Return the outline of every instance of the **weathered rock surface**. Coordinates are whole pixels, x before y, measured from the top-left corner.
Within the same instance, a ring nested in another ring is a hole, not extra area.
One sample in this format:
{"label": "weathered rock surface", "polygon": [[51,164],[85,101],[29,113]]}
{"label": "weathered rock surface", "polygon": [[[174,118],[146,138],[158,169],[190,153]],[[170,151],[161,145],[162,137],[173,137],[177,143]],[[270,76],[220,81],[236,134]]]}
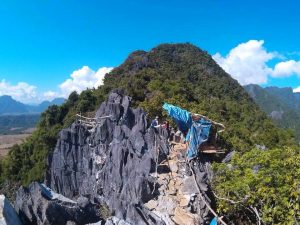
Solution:
{"label": "weathered rock surface", "polygon": [[0,224],[3,225],[22,225],[22,224],[15,210],[8,200],[4,195],[0,195]]}
{"label": "weathered rock surface", "polygon": [[132,224],[128,223],[124,220],[120,219],[116,217],[112,217],[110,218],[106,221],[105,225],[130,225]]}
{"label": "weathered rock surface", "polygon": [[[75,123],[69,128],[61,131],[57,145],[52,155],[49,159],[49,166],[46,179],[46,184],[59,193],[69,198],[74,199],[79,195],[86,196],[92,196],[96,198],[102,197],[109,207],[111,214],[132,224],[165,224],[161,220],[143,207],[143,203],[154,197],[152,193],[154,182],[153,177],[149,175],[155,168],[156,155],[159,151],[159,162],[168,155],[167,135],[165,130],[159,129],[149,128],[148,125],[145,112],[139,108],[133,110],[130,106],[130,98],[123,95],[120,91],[115,91],[109,96],[108,101],[104,102],[96,113],[98,120],[98,124],[93,130],[89,130],[81,124]],[[111,116],[108,118],[102,118],[100,117]]]}
{"label": "weathered rock surface", "polygon": [[93,204],[87,199],[82,197],[75,201],[67,198],[50,190],[44,185],[34,182],[27,188],[22,187],[18,190],[15,204],[15,208],[23,224],[56,224],[60,225],[71,224],[86,224],[96,222],[100,220],[105,215],[101,215],[101,207],[97,204]]}

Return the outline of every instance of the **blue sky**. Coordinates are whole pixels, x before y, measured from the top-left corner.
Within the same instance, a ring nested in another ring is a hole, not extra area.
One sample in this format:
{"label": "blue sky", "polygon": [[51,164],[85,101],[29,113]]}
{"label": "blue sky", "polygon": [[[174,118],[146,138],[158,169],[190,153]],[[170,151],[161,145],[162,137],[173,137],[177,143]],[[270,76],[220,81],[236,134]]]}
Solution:
{"label": "blue sky", "polygon": [[[84,88],[75,82],[79,82],[88,86],[99,82],[103,73],[122,63],[129,53],[138,49],[148,50],[161,43],[190,42],[214,55],[218,53],[217,61],[226,71],[236,73],[233,77],[239,80],[243,85],[249,81],[256,81],[255,73],[261,73],[257,79],[260,84],[264,86],[270,85],[300,87],[300,80],[296,74],[300,74],[300,45],[299,41],[300,31],[300,16],[298,12],[300,5],[298,1],[279,0],[271,1],[196,0],[192,1],[166,0],[162,1],[154,0],[101,1],[97,0],[36,0],[30,1],[2,0],[0,6],[0,94],[14,94],[14,97],[23,102],[35,102],[56,96],[65,95],[72,89],[79,91]],[[240,55],[249,49],[252,54],[262,54],[257,57],[252,56],[243,60],[251,61],[253,57],[262,60],[256,63],[240,62]],[[293,60],[295,63],[283,64],[275,71],[276,64]],[[262,67],[258,72],[247,68]],[[245,76],[252,78],[247,80]]]}

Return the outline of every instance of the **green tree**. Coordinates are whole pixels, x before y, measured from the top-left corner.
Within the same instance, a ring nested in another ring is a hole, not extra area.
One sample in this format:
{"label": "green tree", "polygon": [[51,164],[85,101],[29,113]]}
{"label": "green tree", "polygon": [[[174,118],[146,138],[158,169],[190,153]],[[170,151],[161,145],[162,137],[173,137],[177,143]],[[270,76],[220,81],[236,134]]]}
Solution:
{"label": "green tree", "polygon": [[218,202],[218,208],[219,212],[229,217],[231,221],[238,221],[242,218],[250,224],[256,221],[260,218],[262,223],[267,224],[296,224],[296,219],[300,218],[300,163],[299,147],[286,147],[282,148],[276,148],[263,151],[258,149],[254,149],[243,154],[239,153],[235,154],[232,160],[229,164],[221,163],[214,163],[215,176],[212,187],[215,191]]}

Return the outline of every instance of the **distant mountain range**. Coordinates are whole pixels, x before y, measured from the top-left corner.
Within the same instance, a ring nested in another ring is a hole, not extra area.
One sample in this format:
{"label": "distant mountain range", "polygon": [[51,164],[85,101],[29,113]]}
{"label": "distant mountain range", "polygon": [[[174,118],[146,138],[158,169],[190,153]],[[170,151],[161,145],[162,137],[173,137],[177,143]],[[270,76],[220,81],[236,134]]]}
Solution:
{"label": "distant mountain range", "polygon": [[59,105],[60,105],[65,102],[65,98],[57,98],[51,101],[44,101],[38,105],[30,105],[19,102],[15,100],[10,96],[6,95],[2,95],[4,96],[0,96],[0,115],[8,115],[21,114],[40,113],[46,110],[49,106],[54,104]]}
{"label": "distant mountain range", "polygon": [[264,111],[281,127],[286,128],[290,128],[294,130],[296,134],[296,138],[300,141],[300,93],[294,93],[292,88],[286,87],[288,88],[270,87],[263,88],[258,85],[251,84],[249,85],[243,86],[248,93],[260,107]]}
{"label": "distant mountain range", "polygon": [[39,114],[47,109],[51,105],[60,105],[65,102],[65,98],[57,98],[51,101],[44,101],[37,105],[32,105],[24,104],[15,100],[11,96],[5,95],[0,97],[0,134],[19,134],[25,132],[28,128],[32,128],[36,126],[36,125],[39,120],[40,116]]}

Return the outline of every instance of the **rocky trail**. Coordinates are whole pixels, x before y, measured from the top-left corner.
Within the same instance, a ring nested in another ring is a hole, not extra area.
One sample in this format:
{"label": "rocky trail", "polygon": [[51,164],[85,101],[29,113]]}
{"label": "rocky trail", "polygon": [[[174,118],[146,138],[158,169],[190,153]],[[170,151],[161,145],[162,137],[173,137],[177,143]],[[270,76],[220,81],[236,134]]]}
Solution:
{"label": "rocky trail", "polygon": [[[158,165],[157,180],[159,194],[157,198],[151,200],[145,204],[146,207],[157,215],[164,219],[169,225],[189,225],[200,224],[201,219],[193,209],[193,202],[199,193],[193,178],[187,168],[185,160],[186,150],[186,145],[179,143],[172,148],[167,160]],[[156,176],[156,173],[151,175]]]}

